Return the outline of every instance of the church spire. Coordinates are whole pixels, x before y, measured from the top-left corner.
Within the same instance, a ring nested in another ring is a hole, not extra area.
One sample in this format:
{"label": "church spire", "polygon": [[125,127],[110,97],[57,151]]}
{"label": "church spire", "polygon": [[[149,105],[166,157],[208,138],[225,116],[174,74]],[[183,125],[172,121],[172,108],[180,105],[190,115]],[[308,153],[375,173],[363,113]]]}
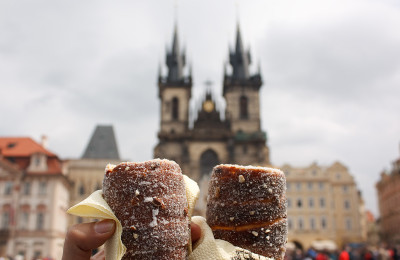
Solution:
{"label": "church spire", "polygon": [[168,74],[167,81],[170,82],[178,82],[182,80],[183,80],[184,76],[183,75],[183,68],[185,65],[185,54],[182,52],[180,50],[177,25],[175,24],[174,28],[174,32],[171,50],[167,52],[166,58],[166,62],[168,69]]}
{"label": "church spire", "polygon": [[245,80],[249,78],[249,66],[251,62],[251,60],[250,53],[245,51],[244,48],[241,35],[239,24],[237,24],[236,44],[234,52],[230,52],[230,63],[233,67],[233,71],[232,78],[239,80]]}

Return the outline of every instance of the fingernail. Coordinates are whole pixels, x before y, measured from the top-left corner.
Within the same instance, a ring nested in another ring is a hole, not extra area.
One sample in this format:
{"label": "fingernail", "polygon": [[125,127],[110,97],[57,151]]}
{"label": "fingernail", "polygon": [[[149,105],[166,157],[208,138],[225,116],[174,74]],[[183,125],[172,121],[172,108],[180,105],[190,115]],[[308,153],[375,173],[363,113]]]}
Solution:
{"label": "fingernail", "polygon": [[113,220],[104,220],[97,222],[94,227],[96,233],[101,233],[99,234],[107,233],[113,230],[115,223]]}

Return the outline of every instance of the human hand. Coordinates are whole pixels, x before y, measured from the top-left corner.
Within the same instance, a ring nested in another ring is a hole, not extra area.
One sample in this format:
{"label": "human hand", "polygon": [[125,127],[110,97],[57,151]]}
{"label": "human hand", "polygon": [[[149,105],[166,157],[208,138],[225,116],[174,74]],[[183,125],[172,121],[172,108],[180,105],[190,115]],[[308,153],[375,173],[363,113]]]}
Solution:
{"label": "human hand", "polygon": [[[68,231],[65,240],[62,260],[104,260],[105,258],[104,250],[100,250],[95,256],[91,256],[93,250],[104,244],[106,240],[110,238],[113,234],[115,230],[115,222],[112,220],[103,220],[98,222],[86,223],[79,224],[72,226]],[[199,239],[201,235],[201,229],[197,224],[193,223],[191,225],[191,234],[193,243]]]}

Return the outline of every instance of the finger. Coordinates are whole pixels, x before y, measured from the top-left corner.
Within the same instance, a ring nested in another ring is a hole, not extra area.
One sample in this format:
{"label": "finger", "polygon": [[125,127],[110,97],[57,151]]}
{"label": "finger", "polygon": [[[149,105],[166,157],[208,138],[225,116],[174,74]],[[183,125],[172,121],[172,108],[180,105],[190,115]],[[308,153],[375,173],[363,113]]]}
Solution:
{"label": "finger", "polygon": [[201,234],[201,230],[200,226],[192,222],[191,225],[191,231],[192,243],[195,243],[199,238],[200,240]]}
{"label": "finger", "polygon": [[100,251],[95,254],[95,255],[90,258],[90,260],[105,260],[105,253],[104,249],[101,249]]}
{"label": "finger", "polygon": [[101,220],[103,221],[89,223],[85,223],[72,226],[67,233],[64,245],[63,260],[89,260],[90,258],[92,249],[98,248],[100,246],[109,238],[111,237],[114,232],[115,228],[115,222],[112,220]]}

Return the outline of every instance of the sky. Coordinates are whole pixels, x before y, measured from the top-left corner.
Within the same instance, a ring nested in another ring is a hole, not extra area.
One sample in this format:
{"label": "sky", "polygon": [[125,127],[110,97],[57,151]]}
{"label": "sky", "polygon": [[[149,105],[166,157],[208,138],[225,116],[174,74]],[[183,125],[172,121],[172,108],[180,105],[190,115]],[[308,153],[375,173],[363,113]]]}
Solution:
{"label": "sky", "polygon": [[272,164],[279,166],[285,163],[302,168],[314,162],[326,167],[338,161],[347,166],[362,192],[366,205],[374,214],[378,213],[375,185],[382,171],[391,169],[391,162],[400,156],[400,3],[396,0],[263,0],[239,1],[149,0],[145,1],[61,0],[14,1],[0,0],[0,136],[29,136],[38,141],[43,134],[49,138],[49,148],[63,159],[81,157],[97,124],[113,125],[121,157],[126,160],[139,161],[151,159],[159,131],[160,103],[158,97],[157,74],[160,63],[165,74],[165,49],[171,46],[174,24],[177,24],[181,46],[185,48],[188,63],[192,64],[194,81],[191,105],[193,109],[199,104],[206,88],[205,81],[211,81],[213,93],[223,109],[222,89],[223,65],[227,61],[229,48],[234,45],[237,23],[239,23],[245,47],[250,49],[253,63],[250,70],[255,73],[259,63],[264,84],[261,90],[262,128],[267,132]]}

